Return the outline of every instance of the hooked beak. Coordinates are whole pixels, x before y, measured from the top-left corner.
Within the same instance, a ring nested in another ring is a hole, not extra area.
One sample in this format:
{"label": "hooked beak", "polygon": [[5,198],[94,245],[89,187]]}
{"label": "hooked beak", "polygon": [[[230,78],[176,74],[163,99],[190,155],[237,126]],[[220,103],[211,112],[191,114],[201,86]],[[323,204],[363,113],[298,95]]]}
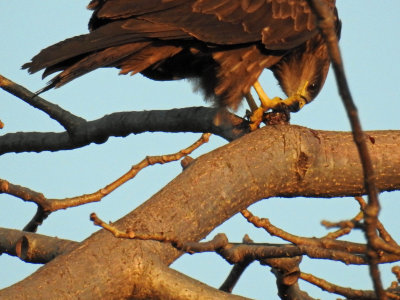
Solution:
{"label": "hooked beak", "polygon": [[292,96],[298,100],[296,101],[295,101],[290,105],[288,107],[291,112],[296,112],[303,108],[305,105],[309,103],[307,96],[307,89],[309,82],[310,81],[306,81],[302,88],[298,90],[298,92]]}

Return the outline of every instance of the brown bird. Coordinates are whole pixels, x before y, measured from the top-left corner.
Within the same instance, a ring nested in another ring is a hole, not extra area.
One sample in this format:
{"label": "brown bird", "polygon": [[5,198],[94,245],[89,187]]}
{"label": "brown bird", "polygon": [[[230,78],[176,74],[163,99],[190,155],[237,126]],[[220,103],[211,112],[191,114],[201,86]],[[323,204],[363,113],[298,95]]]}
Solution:
{"label": "brown bird", "polygon": [[[82,75],[101,67],[118,67],[121,74],[132,74],[140,73],[154,80],[165,80],[190,79],[204,94],[206,99],[212,100],[217,106],[236,109],[253,84],[261,94],[257,79],[266,67],[273,72],[283,90],[291,101],[286,101],[291,110],[295,111],[314,99],[324,84],[329,68],[329,56],[323,40],[317,29],[316,18],[305,0],[92,0],[87,7],[94,11],[89,23],[89,33],[67,39],[43,50],[28,63],[22,66],[32,73],[45,69],[43,77],[61,70],[41,92],[54,87],[58,87]],[[335,6],[335,0],[324,0],[335,14],[337,32],[340,33],[340,23]]]}

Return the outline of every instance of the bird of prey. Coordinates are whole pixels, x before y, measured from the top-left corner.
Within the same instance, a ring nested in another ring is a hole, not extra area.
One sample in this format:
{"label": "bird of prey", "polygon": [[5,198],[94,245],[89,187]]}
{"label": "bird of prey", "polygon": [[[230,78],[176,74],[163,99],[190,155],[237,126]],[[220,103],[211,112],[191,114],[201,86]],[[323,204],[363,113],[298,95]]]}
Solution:
{"label": "bird of prey", "polygon": [[[206,99],[213,101],[219,107],[228,107],[235,110],[253,85],[261,92],[257,80],[263,70],[267,68],[272,71],[290,101],[285,102],[293,110],[297,110],[306,103],[314,99],[321,89],[326,78],[330,63],[327,49],[317,27],[316,18],[305,0],[92,0],[87,7],[94,11],[89,23],[89,33],[64,40],[43,50],[24,66],[31,74],[45,68],[43,77],[61,70],[43,90],[58,87],[82,75],[101,67],[118,67],[121,74],[132,74],[140,73],[149,78],[156,80],[167,80],[188,79],[194,82],[197,88],[203,92]],[[324,0],[335,16],[336,28],[338,35],[341,29],[334,0]]]}

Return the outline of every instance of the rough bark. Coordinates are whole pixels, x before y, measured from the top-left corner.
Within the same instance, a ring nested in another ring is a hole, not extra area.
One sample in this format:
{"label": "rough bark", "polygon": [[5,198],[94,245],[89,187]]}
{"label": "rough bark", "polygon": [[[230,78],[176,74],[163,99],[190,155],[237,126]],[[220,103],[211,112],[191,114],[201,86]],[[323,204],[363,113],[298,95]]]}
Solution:
{"label": "rough bark", "polygon": [[[300,196],[327,197],[359,195],[364,193],[361,165],[351,133],[318,131],[296,126],[268,126],[198,158],[178,176],[141,206],[114,224],[121,229],[131,228],[141,232],[161,232],[178,236],[183,240],[200,240],[219,224],[250,204],[262,199],[275,196],[292,197]],[[55,259],[24,280],[0,292],[1,299],[142,299],[167,299],[176,293],[175,299],[193,299],[204,295],[216,299],[222,299],[219,293],[166,267],[182,254],[171,246],[153,241],[125,240],[115,238],[108,232],[101,230],[90,237],[74,250]],[[400,188],[400,131],[375,131],[367,133],[379,190],[394,190]]]}

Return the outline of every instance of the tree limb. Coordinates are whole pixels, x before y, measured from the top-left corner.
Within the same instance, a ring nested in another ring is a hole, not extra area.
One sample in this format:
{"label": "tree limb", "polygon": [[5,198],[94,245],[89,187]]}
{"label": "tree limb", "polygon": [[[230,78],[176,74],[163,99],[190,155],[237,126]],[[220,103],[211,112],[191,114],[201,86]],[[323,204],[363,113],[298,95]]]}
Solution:
{"label": "tree limb", "polygon": [[110,136],[120,137],[147,132],[197,132],[202,133],[209,132],[222,137],[227,140],[233,140],[250,131],[246,127],[246,121],[232,114],[226,112],[227,121],[217,125],[213,123],[216,115],[221,112],[218,108],[194,107],[178,109],[145,111],[135,112],[116,112],[96,120],[81,123],[74,130],[74,136],[66,132],[24,132],[10,133],[0,136],[0,155],[12,152],[18,153],[23,152],[34,152],[68,150],[79,148],[94,143],[100,144],[106,142]]}
{"label": "tree limb", "polygon": [[[286,197],[306,196],[313,197],[351,196],[365,194],[359,157],[350,133],[316,131],[301,127],[284,125],[265,127],[196,159],[180,175],[138,208],[112,225],[122,230],[130,229],[140,232],[150,232],[179,233],[180,240],[197,241],[203,238],[215,227],[239,211],[261,199],[275,196]],[[99,230],[71,252],[59,256],[24,280],[0,292],[0,298],[20,299],[27,295],[34,299],[59,297],[65,299],[77,298],[88,299],[125,299],[129,298],[148,299],[154,290],[166,288],[160,283],[174,282],[178,280],[164,281],[163,275],[168,270],[167,266],[183,253],[168,244],[151,241],[117,239],[107,231]],[[367,133],[376,141],[369,144],[378,186],[382,191],[400,189],[400,148],[400,131],[377,131]]]}
{"label": "tree limb", "polygon": [[55,257],[64,253],[69,252],[76,247],[79,243],[73,241],[56,238],[12,229],[0,228],[0,253],[7,253],[7,254],[19,257],[22,261],[33,263],[46,263]]}
{"label": "tree limb", "polygon": [[100,144],[106,142],[110,136],[124,137],[130,134],[137,134],[147,132],[195,132],[204,133],[209,132],[220,136],[229,141],[233,140],[249,132],[248,121],[220,108],[192,107],[179,109],[130,112],[116,112],[92,121],[87,121],[36,95],[25,88],[0,75],[0,88],[19,98],[38,109],[43,111],[62,125],[67,130],[63,132],[24,132],[10,133],[0,136],[0,155],[7,153],[54,151],[76,149],[94,143]]}

